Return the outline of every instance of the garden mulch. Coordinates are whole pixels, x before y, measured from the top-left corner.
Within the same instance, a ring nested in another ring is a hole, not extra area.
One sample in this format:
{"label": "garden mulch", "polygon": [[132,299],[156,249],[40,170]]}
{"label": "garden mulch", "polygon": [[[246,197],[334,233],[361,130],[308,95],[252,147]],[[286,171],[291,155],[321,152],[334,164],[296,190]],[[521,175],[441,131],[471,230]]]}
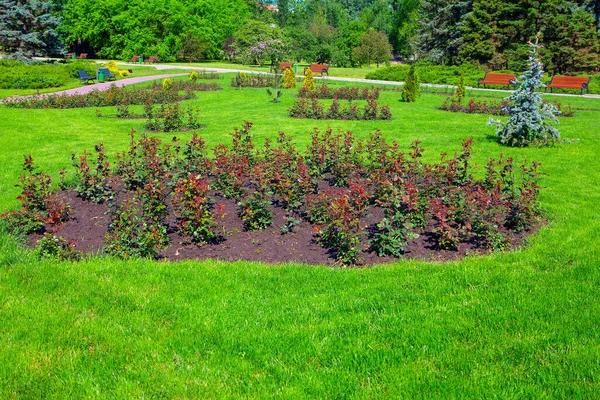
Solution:
{"label": "garden mulch", "polygon": [[[158,259],[167,261],[216,259],[226,261],[254,261],[274,264],[293,263],[316,265],[336,265],[335,254],[318,243],[315,231],[316,225],[303,221],[292,228],[291,233],[282,234],[280,228],[285,222],[286,217],[292,216],[282,208],[275,205],[270,207],[274,214],[272,225],[261,231],[246,231],[239,215],[239,206],[237,200],[222,198],[214,191],[211,195],[217,204],[224,204],[225,216],[217,222],[224,237],[223,242],[212,244],[196,244],[190,243],[176,231],[173,215],[167,220],[168,226],[169,245],[159,253]],[[110,220],[107,204],[98,204],[81,199],[74,190],[59,192],[59,198],[70,202],[71,210],[69,220],[58,228],[55,234],[75,243],[75,248],[86,253],[101,253]],[[441,250],[437,248],[437,239],[433,232],[434,227],[432,221],[422,234],[409,242],[404,251],[404,258],[440,262],[458,260],[472,254],[487,253],[472,237],[463,241],[456,250]],[[383,209],[373,205],[363,223],[364,233],[361,238],[361,260],[358,266],[364,266],[394,262],[396,258],[390,256],[380,257],[374,252],[369,251],[369,234],[383,218]],[[520,233],[502,230],[510,238],[513,248],[522,245],[527,237],[538,229]],[[29,237],[28,244],[33,247],[43,235],[34,234]]]}

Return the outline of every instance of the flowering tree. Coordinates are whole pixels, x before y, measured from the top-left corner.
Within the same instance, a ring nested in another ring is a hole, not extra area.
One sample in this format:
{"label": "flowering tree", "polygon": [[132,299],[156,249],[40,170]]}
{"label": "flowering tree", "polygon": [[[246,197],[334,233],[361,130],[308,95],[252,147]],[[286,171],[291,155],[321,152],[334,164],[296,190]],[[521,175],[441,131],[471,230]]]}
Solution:
{"label": "flowering tree", "polygon": [[490,118],[489,124],[496,122],[498,128],[497,133],[502,143],[510,146],[519,147],[527,146],[532,143],[545,144],[558,140],[560,135],[557,129],[546,120],[551,119],[558,124],[556,116],[560,113],[554,105],[542,102],[541,93],[534,91],[545,86],[542,81],[544,73],[543,66],[538,58],[539,40],[538,34],[535,43],[529,42],[530,49],[528,63],[528,67],[520,78],[521,82],[519,87],[506,99],[509,105],[502,108],[509,113],[509,121],[504,125],[499,121],[494,121]]}
{"label": "flowering tree", "polygon": [[256,64],[261,65],[265,62],[269,62],[271,65],[275,65],[281,61],[287,52],[287,48],[281,40],[273,39],[275,40],[269,40],[260,43],[255,46],[251,47],[249,51],[249,59]]}

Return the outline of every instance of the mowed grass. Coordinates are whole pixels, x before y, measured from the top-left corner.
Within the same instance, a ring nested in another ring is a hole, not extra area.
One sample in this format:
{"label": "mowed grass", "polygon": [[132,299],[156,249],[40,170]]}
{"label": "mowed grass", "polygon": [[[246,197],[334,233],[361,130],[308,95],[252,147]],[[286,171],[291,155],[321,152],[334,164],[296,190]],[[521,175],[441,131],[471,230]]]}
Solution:
{"label": "mowed grass", "polygon": [[[541,160],[544,174],[540,200],[550,222],[522,248],[512,252],[470,257],[454,263],[403,261],[378,267],[340,269],[316,266],[186,261],[175,263],[95,257],[79,264],[39,260],[9,235],[0,234],[0,398],[72,398],[97,397],[124,398],[494,398],[594,398],[600,396],[600,213],[600,138],[598,132],[600,101],[578,98],[558,99],[575,107],[577,117],[560,119],[561,135],[574,141],[547,148],[509,149],[494,141],[493,128],[485,126],[488,116],[447,113],[436,109],[445,97],[426,94],[415,104],[398,103],[399,92],[382,92],[380,103],[391,105],[392,121],[326,121],[296,120],[286,117],[295,92],[286,91],[279,104],[270,103],[264,89],[233,90],[224,76],[224,91],[200,93],[191,103],[201,107],[204,128],[198,132],[211,145],[231,142],[228,132],[246,120],[254,122],[253,133],[257,144],[283,130],[304,148],[314,127],[352,130],[357,137],[366,138],[375,128],[404,147],[419,138],[430,162],[438,159],[440,153],[457,151],[463,138],[474,137],[474,161],[482,167],[488,158],[504,154],[520,160]],[[0,112],[0,212],[16,208],[17,182],[23,154],[29,154],[56,178],[61,168],[70,166],[70,156],[103,141],[111,155],[126,148],[130,129],[141,131],[143,121],[96,117],[94,109],[66,110],[18,110],[1,107]],[[173,134],[154,134],[169,141]],[[105,108],[102,113],[110,115],[115,109]],[[192,132],[176,135],[186,140]]]}

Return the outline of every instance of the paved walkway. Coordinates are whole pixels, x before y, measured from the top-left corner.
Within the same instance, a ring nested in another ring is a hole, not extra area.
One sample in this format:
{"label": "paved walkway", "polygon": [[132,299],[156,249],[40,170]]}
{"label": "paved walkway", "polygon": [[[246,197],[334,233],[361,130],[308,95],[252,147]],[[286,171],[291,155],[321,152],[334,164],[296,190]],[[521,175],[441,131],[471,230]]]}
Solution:
{"label": "paved walkway", "polygon": [[[127,85],[148,81],[162,79],[172,77],[189,75],[186,72],[179,74],[166,74],[150,76],[128,78],[115,81],[93,84],[63,91],[48,93],[48,95],[61,95],[84,94],[96,90],[102,91],[107,89],[113,84],[120,87]],[[229,73],[242,72],[254,74],[262,74],[269,75],[269,73],[239,69],[229,69],[205,67],[184,66],[164,64],[152,64],[148,65],[159,70],[183,70],[188,71],[192,70],[223,73]],[[367,83],[380,85],[397,86],[402,86],[405,82],[399,82],[342,77],[314,77],[321,80]],[[600,95],[596,94],[587,94],[583,95],[575,94],[555,94],[552,96],[578,97],[600,99]],[[472,87],[467,87],[468,90],[479,91],[488,91],[510,93],[510,90],[476,88]],[[422,86],[434,88],[457,88],[453,85],[428,84],[423,82]],[[139,66],[139,64],[121,63],[119,65],[134,66]],[[34,97],[32,96],[16,96],[20,98]]]}
{"label": "paved walkway", "polygon": [[101,91],[108,90],[112,84],[121,87],[142,82],[155,80],[179,76],[185,76],[189,74],[181,73],[183,74],[167,74],[148,76],[128,78],[115,81],[92,84],[79,87],[72,89],[54,92],[51,92],[40,95],[20,96],[16,96],[5,99],[5,100],[30,98],[48,95],[62,95],[85,94],[95,90]]}

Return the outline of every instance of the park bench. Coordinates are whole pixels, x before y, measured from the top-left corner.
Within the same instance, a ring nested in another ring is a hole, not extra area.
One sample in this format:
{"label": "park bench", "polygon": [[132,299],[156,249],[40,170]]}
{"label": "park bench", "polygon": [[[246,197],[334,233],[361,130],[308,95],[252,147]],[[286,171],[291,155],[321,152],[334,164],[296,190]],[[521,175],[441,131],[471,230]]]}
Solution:
{"label": "park bench", "polygon": [[91,76],[84,70],[79,70],[78,73],[81,82],[82,82],[86,84],[90,83],[95,83],[95,76]]}
{"label": "park bench", "polygon": [[150,56],[150,58],[145,62],[151,63],[155,63],[159,62],[159,57],[157,56]]}
{"label": "park bench", "polygon": [[320,73],[322,77],[324,73],[328,75],[329,64],[310,64],[310,66],[304,70],[306,72],[307,69],[309,69],[314,73]]}
{"label": "park bench", "polygon": [[517,83],[516,78],[516,74],[487,73],[486,72],[484,78],[478,78],[478,88],[481,83],[485,89],[486,84],[491,85],[506,85],[507,89],[511,84],[516,87]]}
{"label": "park bench", "polygon": [[293,64],[289,62],[280,62],[278,66],[275,69],[275,66],[271,66],[270,71],[271,72],[283,71],[284,70],[288,68],[292,68],[293,66]]}
{"label": "park bench", "polygon": [[81,59],[87,59],[87,53],[82,53],[76,58]]}
{"label": "park bench", "polygon": [[68,53],[65,57],[65,59],[72,59],[74,55],[74,53]]}
{"label": "park bench", "polygon": [[589,77],[560,76],[554,76],[551,80],[546,86],[546,89],[550,88],[552,94],[553,88],[570,89],[580,89],[582,96],[584,88],[588,94],[588,87],[590,79]]}
{"label": "park bench", "polygon": [[111,73],[109,69],[107,68],[100,68],[98,73],[102,73],[104,75],[104,79],[108,81],[112,81],[116,80],[116,74]]}
{"label": "park bench", "polygon": [[142,56],[132,56],[128,61],[128,62],[135,63],[139,62],[139,61],[141,57]]}

